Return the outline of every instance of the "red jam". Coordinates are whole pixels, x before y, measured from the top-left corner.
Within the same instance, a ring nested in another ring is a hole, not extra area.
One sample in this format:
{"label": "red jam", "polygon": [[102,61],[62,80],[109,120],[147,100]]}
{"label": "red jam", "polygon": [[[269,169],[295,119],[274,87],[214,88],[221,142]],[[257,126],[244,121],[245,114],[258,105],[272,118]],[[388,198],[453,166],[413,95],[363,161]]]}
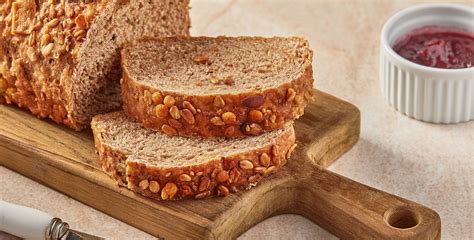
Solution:
{"label": "red jam", "polygon": [[474,66],[474,32],[469,32],[453,28],[433,26],[422,27],[411,32],[397,40],[393,48],[399,55],[410,61],[426,66],[440,68],[450,69],[469,68]]}

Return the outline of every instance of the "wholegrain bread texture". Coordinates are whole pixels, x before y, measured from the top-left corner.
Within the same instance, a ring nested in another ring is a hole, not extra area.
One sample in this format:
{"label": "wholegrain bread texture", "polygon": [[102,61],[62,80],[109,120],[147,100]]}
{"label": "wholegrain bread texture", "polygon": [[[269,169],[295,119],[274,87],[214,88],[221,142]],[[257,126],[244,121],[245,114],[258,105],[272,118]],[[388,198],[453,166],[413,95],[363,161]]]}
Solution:
{"label": "wholegrain bread texture", "polygon": [[160,130],[170,135],[213,137],[235,137],[257,135],[289,125],[304,113],[304,108],[312,98],[313,88],[312,65],[312,53],[306,40],[295,37],[286,38],[280,37],[269,38],[249,37],[170,37],[166,38],[139,40],[124,47],[122,51],[122,61],[123,75],[121,81],[124,109],[127,114],[142,123],[144,127]]}
{"label": "wholegrain bread texture", "polygon": [[79,131],[89,125],[93,115],[120,108],[121,102],[119,81],[120,77],[120,56],[119,47],[124,43],[138,38],[179,35],[188,35],[190,24],[188,12],[188,1],[160,0],[147,1],[143,0],[93,0],[89,1],[67,0],[18,0],[14,1],[8,0],[0,3],[0,103],[14,104],[30,110],[34,114],[43,118],[50,118],[56,122],[64,124]]}
{"label": "wholegrain bread texture", "polygon": [[248,189],[256,184],[265,176],[278,170],[287,162],[296,146],[293,125],[255,137],[237,138],[230,139],[220,138],[189,138],[177,136],[170,136],[154,130],[142,128],[140,124],[129,117],[123,112],[115,112],[94,117],[92,123],[96,149],[102,162],[104,171],[115,179],[119,184],[145,196],[161,200],[171,200],[187,198],[200,199],[215,195],[226,196],[231,192]]}

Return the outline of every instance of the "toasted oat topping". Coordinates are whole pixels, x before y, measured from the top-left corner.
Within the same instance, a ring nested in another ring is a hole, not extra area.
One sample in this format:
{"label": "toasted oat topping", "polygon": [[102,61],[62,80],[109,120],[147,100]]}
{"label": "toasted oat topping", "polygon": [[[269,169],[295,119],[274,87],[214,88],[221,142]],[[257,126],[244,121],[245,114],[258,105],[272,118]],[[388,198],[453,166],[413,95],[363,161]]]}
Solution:
{"label": "toasted oat topping", "polygon": [[0,8],[0,32],[1,36],[7,44],[0,46],[0,78],[6,82],[7,88],[11,88],[8,95],[4,94],[0,98],[8,103],[14,102],[30,108],[33,113],[42,117],[49,117],[58,122],[66,122],[68,118],[64,96],[64,79],[72,76],[71,63],[76,63],[78,51],[90,25],[105,1],[82,1],[56,0],[39,1],[31,0],[17,0],[15,1],[1,1]]}

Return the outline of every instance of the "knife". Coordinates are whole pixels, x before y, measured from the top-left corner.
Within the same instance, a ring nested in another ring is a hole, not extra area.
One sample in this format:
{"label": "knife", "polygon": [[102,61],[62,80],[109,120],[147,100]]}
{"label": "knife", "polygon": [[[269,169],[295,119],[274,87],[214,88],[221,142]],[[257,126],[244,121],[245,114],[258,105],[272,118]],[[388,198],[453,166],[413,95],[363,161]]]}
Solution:
{"label": "knife", "polygon": [[69,225],[61,220],[39,210],[14,204],[1,200],[0,201],[0,232],[2,231],[27,240],[102,240],[103,238],[91,235],[75,230],[69,229]]}

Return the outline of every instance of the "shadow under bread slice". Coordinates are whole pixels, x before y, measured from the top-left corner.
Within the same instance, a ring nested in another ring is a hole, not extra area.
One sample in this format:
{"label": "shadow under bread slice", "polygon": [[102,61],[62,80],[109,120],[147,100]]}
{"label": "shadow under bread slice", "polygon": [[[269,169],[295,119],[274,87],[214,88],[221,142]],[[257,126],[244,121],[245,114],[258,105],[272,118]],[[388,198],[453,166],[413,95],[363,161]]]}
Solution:
{"label": "shadow under bread slice", "polygon": [[250,37],[171,37],[165,38],[140,40],[125,46],[122,52],[122,64],[123,72],[121,87],[124,109],[127,114],[142,123],[144,127],[156,129],[170,135],[214,137],[228,137],[253,136],[285,127],[303,114],[308,101],[312,98],[313,81],[312,72],[312,52],[307,41],[296,37],[276,37],[272,38]]}
{"label": "shadow under bread slice", "polygon": [[258,136],[227,139],[223,138],[191,138],[176,136],[171,136],[150,129],[142,128],[141,124],[128,117],[124,112],[115,112],[94,117],[92,123],[96,149],[99,154],[105,172],[119,182],[119,184],[145,196],[161,200],[190,198],[199,199],[215,195],[226,196],[230,193],[244,190],[256,185],[262,178],[282,167],[287,161],[295,147],[295,137],[293,125]]}

